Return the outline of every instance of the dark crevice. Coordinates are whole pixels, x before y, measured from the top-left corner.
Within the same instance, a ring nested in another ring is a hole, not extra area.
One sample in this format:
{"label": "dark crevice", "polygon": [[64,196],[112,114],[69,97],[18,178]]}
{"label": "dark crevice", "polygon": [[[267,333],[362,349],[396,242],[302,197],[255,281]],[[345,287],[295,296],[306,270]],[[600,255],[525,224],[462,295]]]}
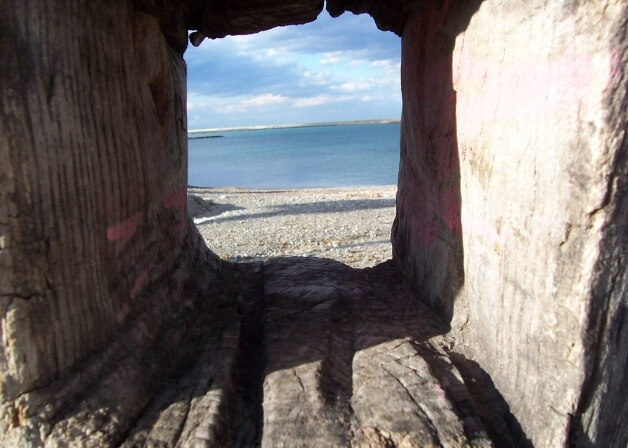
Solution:
{"label": "dark crevice", "polygon": [[345,431],[346,443],[349,444],[352,411],[351,400],[353,393],[353,358],[355,351],[355,325],[354,300],[344,297],[340,292],[340,299],[335,301],[330,310],[330,332],[327,336],[327,342],[326,353],[321,362],[319,384],[321,394],[327,405],[337,409]]}
{"label": "dark crevice", "polygon": [[354,318],[351,308],[352,302],[343,298],[334,302],[330,310],[330,327],[331,331],[327,336],[326,354],[321,363],[320,376],[320,387],[322,395],[328,405],[337,406],[348,403],[352,394],[352,386],[351,381],[353,352],[353,336]]}
{"label": "dark crevice", "polygon": [[237,353],[232,374],[232,383],[234,388],[232,400],[230,411],[227,415],[228,439],[227,446],[236,447],[251,447],[260,446],[261,442],[263,422],[263,388],[265,357],[264,346],[264,327],[262,319],[262,314],[264,306],[264,294],[263,263],[235,264],[239,271],[242,288],[238,295],[236,308],[240,318],[240,332]]}

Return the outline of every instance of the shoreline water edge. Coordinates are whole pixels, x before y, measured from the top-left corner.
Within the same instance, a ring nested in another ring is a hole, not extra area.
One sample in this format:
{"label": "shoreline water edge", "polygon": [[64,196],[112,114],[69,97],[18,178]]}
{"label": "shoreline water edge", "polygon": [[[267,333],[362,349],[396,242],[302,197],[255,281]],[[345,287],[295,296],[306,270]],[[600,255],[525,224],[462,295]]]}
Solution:
{"label": "shoreline water edge", "polygon": [[400,124],[401,120],[399,119],[376,119],[372,120],[359,120],[345,121],[325,122],[303,123],[268,125],[260,125],[242,126],[215,128],[188,130],[188,139],[204,138],[203,134],[221,132],[244,131],[252,131],[276,129],[308,128],[317,127],[342,126],[364,125],[381,124]]}

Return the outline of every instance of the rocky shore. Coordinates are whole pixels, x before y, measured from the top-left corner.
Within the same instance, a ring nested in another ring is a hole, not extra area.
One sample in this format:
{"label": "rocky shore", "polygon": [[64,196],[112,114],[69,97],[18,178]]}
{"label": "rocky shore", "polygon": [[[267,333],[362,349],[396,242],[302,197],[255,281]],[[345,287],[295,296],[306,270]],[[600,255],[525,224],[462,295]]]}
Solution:
{"label": "rocky shore", "polygon": [[390,232],[395,214],[395,204],[396,186],[373,186],[366,187],[284,190],[252,190],[233,188],[189,188],[189,210],[199,230],[210,248],[221,257],[228,260],[257,260],[280,256],[311,256],[335,259],[356,268],[373,266],[391,258]]}

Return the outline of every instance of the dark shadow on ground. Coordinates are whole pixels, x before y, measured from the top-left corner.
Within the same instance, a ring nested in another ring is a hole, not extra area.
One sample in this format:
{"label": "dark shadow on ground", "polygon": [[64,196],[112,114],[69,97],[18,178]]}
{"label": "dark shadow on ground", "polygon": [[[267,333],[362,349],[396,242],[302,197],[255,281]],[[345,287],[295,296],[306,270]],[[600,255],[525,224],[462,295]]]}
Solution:
{"label": "dark shadow on ground", "polygon": [[[395,208],[395,199],[367,199],[365,200],[351,200],[323,201],[308,203],[284,204],[280,206],[271,207],[269,211],[257,213],[248,213],[225,217],[212,219],[213,222],[220,222],[239,221],[251,219],[258,219],[269,218],[277,216],[331,213],[339,213],[360,210]],[[198,217],[212,217],[231,210],[241,210],[242,208],[227,204],[214,204],[211,214],[203,214]]]}
{"label": "dark shadow on ground", "polygon": [[532,442],[527,437],[521,426],[512,414],[508,405],[503,397],[496,388],[488,373],[476,362],[467,358],[462,354],[450,352],[450,359],[462,376],[463,382],[472,398],[480,419],[496,446],[524,448],[533,448]]}
{"label": "dark shadow on ground", "polygon": [[[431,426],[435,414],[452,409],[464,426],[464,437],[471,442],[491,439],[496,446],[528,447],[525,436],[506,405],[493,406],[501,397],[486,374],[469,361],[446,352],[448,325],[432,312],[407,289],[393,262],[387,262],[372,268],[357,270],[334,260],[315,258],[292,257],[249,263],[223,263],[221,284],[207,296],[211,298],[197,313],[197,321],[173,362],[166,382],[130,435],[138,440],[167,417],[169,425],[184,424],[189,417],[173,417],[171,410],[183,407],[189,413],[205,399],[219,404],[213,413],[202,418],[212,420],[215,441],[219,446],[258,447],[263,436],[267,445],[295,426],[304,431],[315,428],[318,433],[345,431],[350,438],[350,422],[366,405],[356,405],[356,400],[373,401],[365,407],[381,414],[382,426],[391,419],[399,431],[416,432],[406,418],[419,418],[410,411],[389,415],[398,404],[387,399],[390,392],[384,387],[407,387],[408,406],[429,409],[423,417]],[[295,394],[300,397],[292,406],[303,407],[303,414],[293,422],[275,420],[292,415],[290,409],[274,408],[277,398],[264,396],[266,391],[288,397]],[[364,396],[364,386],[382,374],[388,386],[377,387]],[[309,410],[308,403],[319,396],[324,406],[316,412]],[[445,392],[448,405],[442,404],[431,383]],[[415,381],[426,384],[423,396],[412,388]],[[407,368],[408,355],[420,360]],[[307,378],[316,378],[314,386]]]}

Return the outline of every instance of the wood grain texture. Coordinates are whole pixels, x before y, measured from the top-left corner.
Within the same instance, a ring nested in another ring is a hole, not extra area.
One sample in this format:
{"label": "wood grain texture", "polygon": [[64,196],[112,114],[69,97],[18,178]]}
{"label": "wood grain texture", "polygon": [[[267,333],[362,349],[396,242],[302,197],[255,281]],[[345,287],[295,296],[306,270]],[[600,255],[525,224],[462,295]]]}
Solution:
{"label": "wood grain texture", "polygon": [[[420,302],[414,300],[390,263],[363,272],[331,260],[310,258],[277,258],[264,263],[224,265],[218,303],[225,305],[201,307],[199,316],[170,367],[171,373],[121,446],[327,447],[332,446],[378,447],[442,447],[493,446],[492,438],[509,441],[509,446],[527,446],[520,428],[501,425],[505,421],[514,422],[507,407],[490,382],[479,383],[481,376],[447,351],[449,341],[441,335],[448,328]],[[477,384],[472,394],[467,384]],[[476,409],[476,403],[488,405]]]}
{"label": "wood grain texture", "polygon": [[396,222],[393,229],[393,251],[410,284],[440,315],[451,322],[458,349],[486,368],[536,446],[624,446],[628,440],[628,428],[616,419],[627,419],[625,401],[619,397],[625,385],[626,343],[626,241],[625,186],[626,159],[625,114],[617,112],[626,104],[626,26],[628,14],[625,2],[611,1],[557,5],[547,1],[518,2],[485,0],[473,14],[460,18],[460,2],[438,2],[407,22],[403,35],[402,85],[403,95],[402,152]]}
{"label": "wood grain texture", "polygon": [[[213,279],[212,260],[191,222],[185,219],[185,196],[187,161],[185,110],[185,66],[181,55],[170,49],[155,18],[135,11],[130,2],[116,1],[92,9],[73,2],[3,2],[1,56],[9,62],[0,67],[2,81],[0,205],[0,291],[2,343],[0,358],[0,423],[8,445],[14,436],[34,444],[58,430],[71,435],[69,420],[81,421],[83,430],[111,432],[98,415],[108,402],[118,413],[107,418],[129,419],[140,410],[153,373],[160,370],[192,316],[181,315],[202,297],[186,293],[187,280],[201,261],[209,263],[199,268],[201,283],[206,284]],[[95,397],[84,401],[72,418],[66,412],[90,389]],[[149,362],[145,356],[158,346],[164,351]]]}
{"label": "wood grain texture", "polygon": [[628,441],[626,390],[628,266],[628,171],[627,104],[628,5],[618,0],[594,2],[437,1],[407,2],[329,1],[329,12],[370,12],[380,27],[402,34],[403,111],[397,216],[393,229],[394,263],[360,271],[330,260],[290,258],[255,264],[228,264],[208,251],[186,212],[187,144],[184,52],[189,28],[211,37],[254,32],[271,27],[314,20],[323,2],[117,0],[93,6],[68,0],[0,1],[0,335],[0,444],[7,446],[399,446],[625,446]]}
{"label": "wood grain texture", "polygon": [[[391,262],[362,272],[331,260],[308,258],[282,258],[254,264],[222,264],[220,281],[205,289],[206,298],[190,308],[169,311],[180,325],[149,327],[159,319],[149,312],[130,322],[108,349],[87,360],[69,377],[23,395],[16,403],[25,413],[21,424],[3,436],[6,443],[51,447],[72,446],[172,447],[205,446],[251,447],[256,446],[453,447],[528,446],[525,437],[499,394],[480,367],[470,368],[462,356],[448,352],[452,342],[443,336],[448,327],[407,290]],[[152,299],[159,299],[161,294],[181,294],[181,291],[154,291]],[[202,293],[196,289],[186,291],[194,296]]]}

